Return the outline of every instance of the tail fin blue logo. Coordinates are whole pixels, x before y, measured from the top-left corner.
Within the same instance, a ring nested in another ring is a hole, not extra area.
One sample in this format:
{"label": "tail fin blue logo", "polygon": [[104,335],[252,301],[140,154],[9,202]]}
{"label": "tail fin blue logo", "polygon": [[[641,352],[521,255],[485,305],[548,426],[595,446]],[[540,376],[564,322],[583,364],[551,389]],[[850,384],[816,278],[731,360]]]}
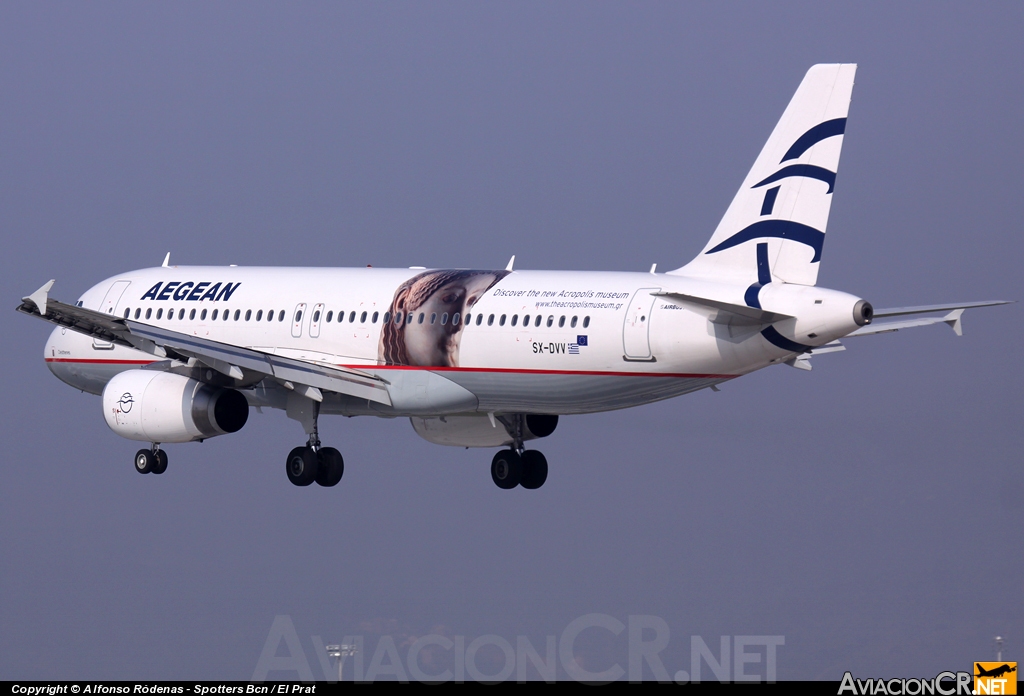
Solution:
{"label": "tail fin blue logo", "polygon": [[[749,225],[705,253],[710,254],[725,250],[754,239],[772,237],[795,241],[811,247],[815,251],[811,263],[820,262],[824,239],[824,232],[803,224],[787,220],[760,220]],[[838,118],[816,125],[799,137],[787,151],[779,164],[798,158],[814,145],[826,139],[845,133],[846,118]],[[802,177],[820,180],[828,185],[826,195],[833,194],[836,173],[822,167],[806,164],[790,164],[755,184],[750,188],[758,188],[791,177]],[[761,214],[766,215],[772,212],[778,187],[767,190]]]}

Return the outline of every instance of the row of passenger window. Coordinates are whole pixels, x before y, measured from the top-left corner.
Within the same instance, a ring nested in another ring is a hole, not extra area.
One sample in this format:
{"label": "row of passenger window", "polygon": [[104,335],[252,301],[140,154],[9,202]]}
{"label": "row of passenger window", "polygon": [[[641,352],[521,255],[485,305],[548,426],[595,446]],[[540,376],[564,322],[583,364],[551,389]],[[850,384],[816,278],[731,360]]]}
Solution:
{"label": "row of passenger window", "polygon": [[[184,320],[187,311],[183,308],[176,310],[172,308],[167,311],[167,320]],[[219,309],[214,309],[210,315],[211,321],[217,321],[219,316],[224,321],[228,321],[231,317],[231,310],[225,310],[221,313]],[[133,315],[131,309],[127,308],[124,312],[124,318],[140,319],[142,312],[141,308],[136,308]],[[200,321],[206,321],[208,314],[208,309],[202,309],[198,314]],[[146,308],[144,316],[146,320],[153,318],[153,308]],[[197,309],[191,309],[188,313],[188,320],[195,320],[197,316]],[[164,310],[160,308],[155,311],[155,318],[159,320],[163,319]],[[257,310],[255,321],[262,321],[264,317],[264,310]],[[266,321],[274,321],[274,310],[268,310],[266,314]],[[252,310],[245,310],[244,321],[250,321],[253,314]],[[283,322],[285,318],[285,310],[280,310],[277,316],[277,321]],[[234,310],[234,321],[239,321],[242,317],[241,310]],[[299,321],[299,315],[295,319]]]}
{"label": "row of passenger window", "polygon": [[[423,324],[427,318],[424,313],[409,313],[397,312],[394,316],[394,324]],[[548,315],[545,323],[543,315],[522,315],[522,327],[529,327],[532,319],[533,327],[540,327],[543,323],[548,327],[553,327],[556,320],[554,315]],[[486,317],[486,326],[493,326],[497,318],[497,326],[503,326],[507,323],[514,327],[519,325],[520,318],[518,314],[512,314],[510,321],[506,313],[499,316],[491,314]],[[450,319],[453,326],[457,326],[462,319],[459,313],[454,313],[450,318],[448,313],[442,313],[439,318],[436,312],[429,315],[429,324],[435,324],[440,320],[440,325],[447,325]],[[213,309],[209,315],[211,321],[229,321],[231,317],[231,310]],[[172,308],[167,311],[167,320],[185,320],[186,310]],[[369,317],[371,323],[376,324],[380,316],[379,312],[370,313],[363,311],[358,317],[359,323],[366,323]],[[133,315],[131,308],[125,308],[124,318],[140,319],[143,315],[141,308],[136,308]],[[209,309],[198,310],[199,321],[207,321]],[[271,322],[275,320],[275,310],[271,309],[265,313],[266,321]],[[579,321],[578,316],[573,316],[568,319],[570,328],[576,328]],[[483,324],[485,318],[483,314],[475,314],[475,323],[478,327]],[[242,310],[236,308],[233,315],[234,322],[243,319]],[[558,328],[564,328],[568,318],[563,315],[557,319]],[[244,321],[253,320],[253,310],[244,310]],[[264,321],[264,310],[256,310],[255,321]],[[147,321],[153,318],[153,308],[146,308],[144,316]],[[356,323],[357,313],[353,311],[348,314],[348,323]],[[277,322],[283,322],[285,318],[285,310],[279,310],[276,317]],[[188,310],[188,319],[194,321],[197,316],[197,309]],[[331,309],[324,318],[328,324],[333,320],[335,313]],[[392,321],[391,312],[384,312],[382,324]],[[321,320],[321,312],[317,309],[312,317],[314,324]],[[337,312],[337,323],[345,322],[345,311]],[[465,325],[474,323],[474,315],[468,313],[465,317]],[[155,320],[163,319],[164,311],[162,307],[155,312]],[[296,310],[294,320],[297,323],[302,321],[302,310]],[[582,328],[589,328],[590,316],[585,316],[582,321]]]}

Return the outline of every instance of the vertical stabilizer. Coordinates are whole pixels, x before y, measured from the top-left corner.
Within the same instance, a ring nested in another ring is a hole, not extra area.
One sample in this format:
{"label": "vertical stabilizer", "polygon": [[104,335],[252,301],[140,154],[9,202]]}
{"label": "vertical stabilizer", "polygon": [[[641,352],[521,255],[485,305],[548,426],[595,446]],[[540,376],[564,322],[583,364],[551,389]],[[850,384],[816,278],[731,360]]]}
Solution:
{"label": "vertical stabilizer", "polygon": [[772,280],[808,285],[816,283],[856,69],[856,64],[820,64],[812,67],[807,73],[704,250],[689,264],[670,273],[754,283],[758,279],[757,242],[767,243],[769,268]]}

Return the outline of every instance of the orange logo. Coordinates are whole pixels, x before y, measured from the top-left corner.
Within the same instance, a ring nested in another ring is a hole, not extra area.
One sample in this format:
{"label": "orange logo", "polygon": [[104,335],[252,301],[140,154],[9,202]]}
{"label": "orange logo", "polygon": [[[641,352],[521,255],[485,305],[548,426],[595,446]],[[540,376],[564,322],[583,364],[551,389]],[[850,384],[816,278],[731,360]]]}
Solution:
{"label": "orange logo", "polygon": [[1017,694],[1017,662],[974,662],[974,694],[981,695],[997,694],[1002,695]]}

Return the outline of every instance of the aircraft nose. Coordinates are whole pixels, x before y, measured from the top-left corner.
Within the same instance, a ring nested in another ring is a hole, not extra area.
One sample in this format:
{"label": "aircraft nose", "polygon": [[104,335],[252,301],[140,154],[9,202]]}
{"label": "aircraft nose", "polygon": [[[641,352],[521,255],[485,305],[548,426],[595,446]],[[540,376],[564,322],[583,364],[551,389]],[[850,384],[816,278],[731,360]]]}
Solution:
{"label": "aircraft nose", "polygon": [[65,352],[70,354],[70,350],[68,350],[66,345],[67,341],[65,335],[68,329],[61,327],[55,327],[49,336],[44,346],[44,359],[49,363],[54,361],[60,357]]}

